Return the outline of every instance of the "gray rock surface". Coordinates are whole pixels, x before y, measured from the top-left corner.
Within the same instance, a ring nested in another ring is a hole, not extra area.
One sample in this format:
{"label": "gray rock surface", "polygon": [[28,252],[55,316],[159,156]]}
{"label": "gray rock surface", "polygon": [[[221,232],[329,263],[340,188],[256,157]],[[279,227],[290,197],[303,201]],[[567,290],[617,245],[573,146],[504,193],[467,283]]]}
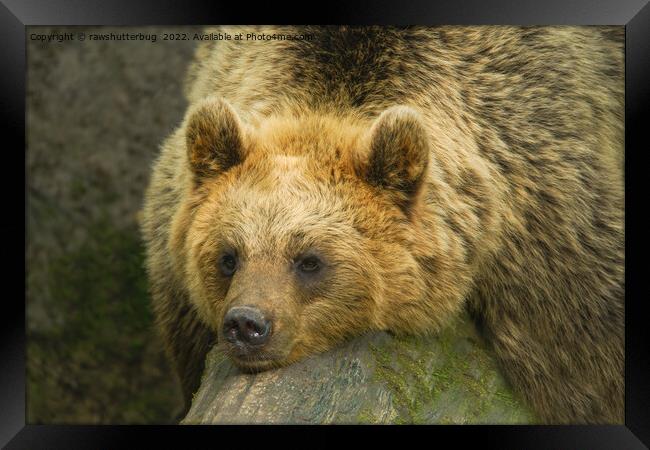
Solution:
{"label": "gray rock surface", "polygon": [[84,41],[45,42],[28,38],[33,34],[47,35],[66,33],[74,34],[142,32],[161,36],[163,32],[188,30],[183,28],[138,27],[37,27],[27,28],[26,164],[27,184],[27,204],[28,328],[40,331],[65,322],[65,315],[47,309],[46,304],[52,297],[48,287],[48,267],[60,254],[72,252],[94,237],[88,235],[92,223],[108,220],[115,229],[136,228],[136,214],[140,209],[152,162],[162,141],[180,121],[187,105],[182,91],[184,78],[196,44],[191,41],[93,41],[88,38]]}
{"label": "gray rock surface", "polygon": [[[192,41],[162,41],[162,33],[199,30],[175,27],[28,27],[26,31],[27,83],[26,102],[26,228],[27,404],[27,423],[65,424],[172,423],[183,402],[174,377],[162,353],[162,345],[153,328],[137,219],[152,163],[163,140],[181,120],[187,105],[183,95],[183,83],[196,43]],[[158,41],[91,41],[90,33],[119,34],[126,32],[156,33]],[[88,38],[61,42],[32,40],[30,35],[83,34]]]}
{"label": "gray rock surface", "polygon": [[534,423],[534,417],[513,393],[500,374],[491,354],[467,317],[463,317],[439,335],[425,338],[398,338],[385,333],[368,334],[328,352],[309,358],[287,367],[255,374],[242,373],[215,348],[209,353],[202,382],[183,424],[267,423],[292,424],[519,424]]}

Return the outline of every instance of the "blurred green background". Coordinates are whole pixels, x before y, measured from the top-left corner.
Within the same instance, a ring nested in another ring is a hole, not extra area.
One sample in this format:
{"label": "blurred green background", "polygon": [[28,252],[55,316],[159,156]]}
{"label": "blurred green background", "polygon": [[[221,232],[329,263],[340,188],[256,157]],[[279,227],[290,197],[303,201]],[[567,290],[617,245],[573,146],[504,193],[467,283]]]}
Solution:
{"label": "blurred green background", "polygon": [[[137,221],[152,164],[161,142],[180,121],[187,105],[182,93],[185,74],[196,44],[192,41],[162,41],[162,32],[190,32],[196,29],[144,27],[138,28],[27,27],[27,144],[26,159],[27,181],[27,423],[81,424],[172,423],[181,409],[181,395],[153,326],[144,267],[144,252]],[[125,31],[157,34],[157,41],[84,41],[44,42],[29,39],[31,34],[108,32],[121,33]]]}

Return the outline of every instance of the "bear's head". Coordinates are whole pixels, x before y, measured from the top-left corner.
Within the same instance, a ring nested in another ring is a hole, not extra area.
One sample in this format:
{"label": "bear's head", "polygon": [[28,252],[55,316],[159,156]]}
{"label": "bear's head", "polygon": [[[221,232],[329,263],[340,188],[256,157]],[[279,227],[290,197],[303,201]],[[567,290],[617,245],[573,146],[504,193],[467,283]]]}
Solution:
{"label": "bear's head", "polygon": [[425,289],[413,251],[421,227],[416,216],[422,207],[422,187],[429,164],[429,143],[418,113],[406,106],[391,107],[372,120],[320,114],[278,115],[252,125],[244,123],[228,102],[211,97],[190,110],[185,123],[188,168],[192,182],[185,205],[176,219],[175,230],[181,262],[192,302],[201,317],[217,334],[219,343],[239,367],[255,371],[290,363],[307,355],[323,351],[351,336],[370,330],[386,329],[394,310],[386,304],[388,297],[400,297],[405,309],[421,300]]}

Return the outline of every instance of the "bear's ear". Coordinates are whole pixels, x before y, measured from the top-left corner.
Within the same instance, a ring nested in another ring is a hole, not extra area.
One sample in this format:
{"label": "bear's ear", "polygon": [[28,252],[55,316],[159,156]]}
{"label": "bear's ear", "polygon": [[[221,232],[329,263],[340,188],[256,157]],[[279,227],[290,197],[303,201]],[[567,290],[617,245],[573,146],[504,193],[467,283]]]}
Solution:
{"label": "bear's ear", "polygon": [[391,191],[398,205],[407,212],[422,184],[429,160],[429,142],[426,130],[418,113],[411,108],[403,106],[395,106],[384,111],[377,119],[370,130],[369,153],[366,161],[360,164],[359,168],[361,177],[371,185]]}
{"label": "bear's ear", "polygon": [[198,181],[217,175],[242,162],[244,146],[244,130],[238,115],[234,110],[225,100],[218,98],[208,98],[197,105],[190,111],[186,129],[186,139],[189,164]]}

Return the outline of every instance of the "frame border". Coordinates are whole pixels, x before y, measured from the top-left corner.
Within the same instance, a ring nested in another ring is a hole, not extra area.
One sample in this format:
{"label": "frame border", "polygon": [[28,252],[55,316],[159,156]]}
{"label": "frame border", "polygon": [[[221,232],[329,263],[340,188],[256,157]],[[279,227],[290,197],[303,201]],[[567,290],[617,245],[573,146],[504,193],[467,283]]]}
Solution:
{"label": "frame border", "polygon": [[[478,426],[374,427],[372,433],[415,431],[433,433],[436,438],[445,435],[457,442],[474,441],[497,445],[501,448],[556,448],[560,447],[636,449],[650,446],[650,337],[643,306],[649,290],[640,285],[648,262],[644,259],[649,225],[639,207],[645,196],[634,184],[640,183],[648,144],[643,121],[650,97],[650,7],[645,0],[548,0],[544,2],[505,0],[482,2],[478,0],[398,3],[379,2],[369,9],[355,1],[335,6],[311,16],[302,13],[303,6],[272,4],[260,5],[195,2],[182,5],[171,1],[81,0],[62,1],[32,0],[3,0],[0,4],[0,41],[5,48],[0,57],[2,72],[0,91],[4,136],[12,138],[14,152],[5,152],[17,166],[25,148],[26,25],[199,25],[207,23],[274,23],[278,24],[299,23],[330,24],[334,23],[403,25],[416,24],[626,25],[626,74],[625,113],[626,157],[625,161],[626,259],[626,408],[625,426]],[[188,441],[222,442],[225,434],[241,432],[241,427],[169,426],[90,426],[26,425],[25,394],[25,304],[10,296],[4,308],[0,353],[3,364],[0,374],[0,445],[8,444],[6,448],[95,448],[127,445],[142,437],[163,444],[187,445]],[[9,252],[15,257],[2,273],[15,286],[23,275],[15,261],[24,257],[17,239],[8,239]],[[26,172],[9,171],[0,180],[4,192],[14,193],[17,180],[26,185]],[[15,212],[11,217],[19,217],[20,208],[26,214],[26,190],[23,204],[16,195],[4,196],[4,206]],[[286,427],[260,426],[259,430],[273,434],[278,431],[313,432],[312,427]],[[20,222],[4,220],[0,226],[4,234],[17,237],[21,231]],[[366,431],[368,427],[330,426],[328,431]],[[24,264],[23,293],[25,292],[27,268]]]}

